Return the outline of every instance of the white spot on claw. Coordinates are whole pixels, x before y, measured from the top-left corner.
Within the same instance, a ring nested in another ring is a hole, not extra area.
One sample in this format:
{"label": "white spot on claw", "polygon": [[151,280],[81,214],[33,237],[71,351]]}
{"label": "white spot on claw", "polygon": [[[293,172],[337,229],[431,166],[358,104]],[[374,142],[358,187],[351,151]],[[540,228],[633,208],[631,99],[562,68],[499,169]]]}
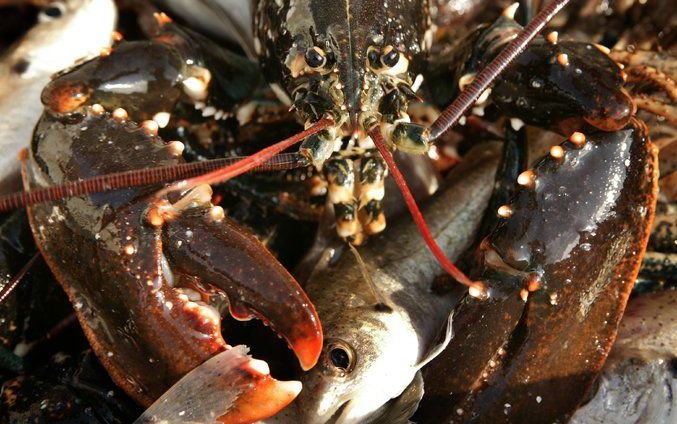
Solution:
{"label": "white spot on claw", "polygon": [[168,124],[171,116],[170,113],[166,112],[159,112],[154,115],[152,119],[157,123],[160,128],[165,128]]}
{"label": "white spot on claw", "polygon": [[268,364],[264,361],[255,359],[251,359],[248,364],[249,367],[253,370],[259,373],[259,374],[266,375],[270,374],[270,370]]}
{"label": "white spot on claw", "polygon": [[519,131],[525,124],[523,121],[518,118],[511,118],[510,121],[511,126],[515,131]]}
{"label": "white spot on claw", "polygon": [[564,157],[564,150],[561,146],[557,145],[551,147],[550,152],[551,157],[555,158],[556,159],[560,159]]}
{"label": "white spot on claw", "polygon": [[515,2],[503,10],[502,15],[507,18],[510,19],[514,20],[515,14],[519,7],[519,3]]}
{"label": "white spot on claw", "polygon": [[513,212],[512,208],[508,205],[503,205],[499,207],[497,212],[498,216],[502,217],[503,218],[508,218],[512,216]]}
{"label": "white spot on claw", "polygon": [[561,53],[557,55],[556,59],[558,63],[562,66],[568,66],[569,64],[569,59],[567,54],[565,53]]}
{"label": "white spot on claw", "polygon": [[208,93],[207,86],[204,81],[198,78],[194,77],[189,77],[182,82],[184,87],[184,92],[192,99],[196,101],[200,101],[206,99]]}
{"label": "white spot on claw", "polygon": [[586,135],[580,132],[575,132],[570,135],[569,140],[570,141],[577,146],[580,147],[585,144],[586,140]]}
{"label": "white spot on claw", "polygon": [[518,184],[527,187],[533,186],[533,185],[535,181],[535,175],[533,171],[532,170],[528,170],[523,172],[518,176],[517,181]]}
{"label": "white spot on claw", "polygon": [[118,108],[113,111],[112,115],[115,120],[119,122],[125,121],[128,117],[128,114],[126,110],[122,108]]}
{"label": "white spot on claw", "polygon": [[185,148],[185,146],[182,142],[178,141],[171,141],[167,146],[171,154],[175,156],[180,156],[183,152]]}

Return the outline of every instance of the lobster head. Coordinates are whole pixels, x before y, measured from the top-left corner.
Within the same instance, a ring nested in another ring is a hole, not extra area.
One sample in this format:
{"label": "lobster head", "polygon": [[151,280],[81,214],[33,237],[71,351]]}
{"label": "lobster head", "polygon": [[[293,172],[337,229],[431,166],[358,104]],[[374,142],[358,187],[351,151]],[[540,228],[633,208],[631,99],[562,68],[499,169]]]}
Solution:
{"label": "lobster head", "polygon": [[336,125],[303,143],[302,150],[314,164],[321,165],[340,144],[343,136],[353,136],[356,140],[376,126],[380,126],[389,144],[407,152],[420,153],[427,151],[429,135],[424,127],[410,123],[406,111],[420,81],[418,71],[426,50],[430,47],[432,33],[425,30],[429,25],[426,1],[397,1],[386,4],[376,1],[350,2],[346,0],[335,2],[308,0],[299,2],[260,2],[255,16],[256,48],[269,81],[279,81],[278,92],[284,89],[301,119],[309,125],[328,113],[334,120]]}

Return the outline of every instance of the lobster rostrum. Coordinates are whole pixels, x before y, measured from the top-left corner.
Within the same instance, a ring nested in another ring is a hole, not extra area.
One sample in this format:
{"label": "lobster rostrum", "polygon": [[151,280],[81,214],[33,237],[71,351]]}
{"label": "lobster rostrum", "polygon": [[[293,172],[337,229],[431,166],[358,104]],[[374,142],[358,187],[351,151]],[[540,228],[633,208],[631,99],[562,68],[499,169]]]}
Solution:
{"label": "lobster rostrum", "polygon": [[[181,162],[182,142],[165,143],[159,136],[181,119],[241,117],[265,79],[279,98],[290,103],[307,130],[224,171],[171,185],[159,184],[104,193],[77,196],[29,208],[33,229],[43,254],[78,309],[78,315],[93,347],[115,380],[142,403],[149,403],[174,381],[218,351],[228,348],[219,333],[219,308],[239,318],[261,317],[286,338],[306,369],[314,365],[320,354],[322,334],[313,306],[286,271],[260,245],[211,204],[209,183],[230,178],[302,139],[301,154],[326,175],[328,199],[335,207],[338,234],[358,245],[366,234],[383,231],[383,183],[388,171],[404,186],[387,147],[422,154],[465,110],[454,102],[430,128],[410,122],[407,109],[425,81],[431,102],[445,108],[454,96],[472,96],[473,89],[484,91],[477,106],[496,105],[504,115],[562,131],[621,130],[634,114],[634,102],[623,92],[623,72],[602,49],[590,44],[558,40],[556,34],[542,37],[485,91],[500,69],[491,65],[503,58],[502,48],[537,30],[566,1],[554,1],[539,23],[522,30],[513,20],[514,8],[510,8],[493,25],[481,27],[450,53],[425,59],[433,36],[427,2],[329,1],[261,1],[256,3],[254,49],[261,57],[261,66],[220,47],[204,37],[173,23],[166,15],[157,14],[149,41],[123,42],[96,59],[60,74],[42,93],[46,111],[37,128],[23,174],[27,191],[147,167],[173,166]],[[269,398],[278,400],[244,421],[270,415],[292,399],[299,387],[272,385],[263,365],[252,361],[245,370],[257,386],[271,388]],[[480,297],[503,292],[487,279],[475,284],[443,261],[443,267]],[[523,306],[523,287],[532,287],[521,277],[518,290],[506,290]],[[149,360],[167,378],[161,382],[147,374]],[[519,176],[523,185],[538,184],[528,172]],[[650,222],[652,196],[645,202]],[[71,240],[71,250],[62,250],[63,240]],[[622,312],[625,299],[621,297],[615,309]],[[503,208],[498,215],[509,216],[513,210]],[[428,230],[429,246],[437,246]],[[435,256],[445,258],[439,247]]]}

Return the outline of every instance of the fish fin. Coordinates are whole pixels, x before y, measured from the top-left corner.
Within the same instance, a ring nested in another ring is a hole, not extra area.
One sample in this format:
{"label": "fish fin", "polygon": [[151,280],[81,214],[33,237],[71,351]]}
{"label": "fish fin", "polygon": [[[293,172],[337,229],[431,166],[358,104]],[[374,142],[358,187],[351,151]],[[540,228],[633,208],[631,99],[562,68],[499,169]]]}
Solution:
{"label": "fish fin", "polygon": [[437,357],[447,347],[451,340],[453,336],[453,311],[449,316],[447,321],[447,325],[445,331],[444,338],[441,343],[431,348],[421,360],[419,363],[414,366],[416,370],[419,370],[426,365],[431,361]]}
{"label": "fish fin", "polygon": [[415,413],[424,394],[424,383],[421,371],[418,371],[415,375],[413,380],[402,393],[401,395],[391,400],[383,406],[376,412],[376,416],[368,421],[368,424],[408,424],[412,422],[408,419]]}
{"label": "fish fin", "polygon": [[377,307],[382,307],[387,310],[392,309],[385,303],[384,299],[370,275],[366,265],[356,247],[349,243],[347,243],[356,259],[361,273],[362,273],[364,280],[369,288],[373,297],[373,304]]}
{"label": "fish fin", "polygon": [[234,16],[229,13],[228,7],[232,1],[201,0],[215,15],[220,20],[226,25],[230,27],[233,31],[238,43],[249,59],[256,61],[258,57],[255,50],[253,42],[253,36],[248,33],[248,29],[243,26]]}

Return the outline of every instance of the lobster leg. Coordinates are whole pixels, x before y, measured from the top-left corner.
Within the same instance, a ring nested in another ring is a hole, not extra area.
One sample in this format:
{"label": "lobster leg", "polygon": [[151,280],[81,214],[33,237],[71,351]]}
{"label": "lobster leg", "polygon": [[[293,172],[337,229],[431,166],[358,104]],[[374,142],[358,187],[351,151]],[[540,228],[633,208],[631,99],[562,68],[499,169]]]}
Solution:
{"label": "lobster leg", "polygon": [[425,369],[426,394],[420,410],[422,422],[466,422],[555,422],[572,414],[599,371],[612,344],[647,243],[655,206],[657,186],[657,153],[648,139],[645,126],[635,119],[623,131],[589,135],[587,142],[579,134],[552,151],[551,155],[519,177],[521,188],[508,206],[509,216],[482,244],[479,251],[482,263],[481,279],[489,288],[491,301],[483,303],[468,297],[456,310],[454,320],[459,329],[446,351]]}

